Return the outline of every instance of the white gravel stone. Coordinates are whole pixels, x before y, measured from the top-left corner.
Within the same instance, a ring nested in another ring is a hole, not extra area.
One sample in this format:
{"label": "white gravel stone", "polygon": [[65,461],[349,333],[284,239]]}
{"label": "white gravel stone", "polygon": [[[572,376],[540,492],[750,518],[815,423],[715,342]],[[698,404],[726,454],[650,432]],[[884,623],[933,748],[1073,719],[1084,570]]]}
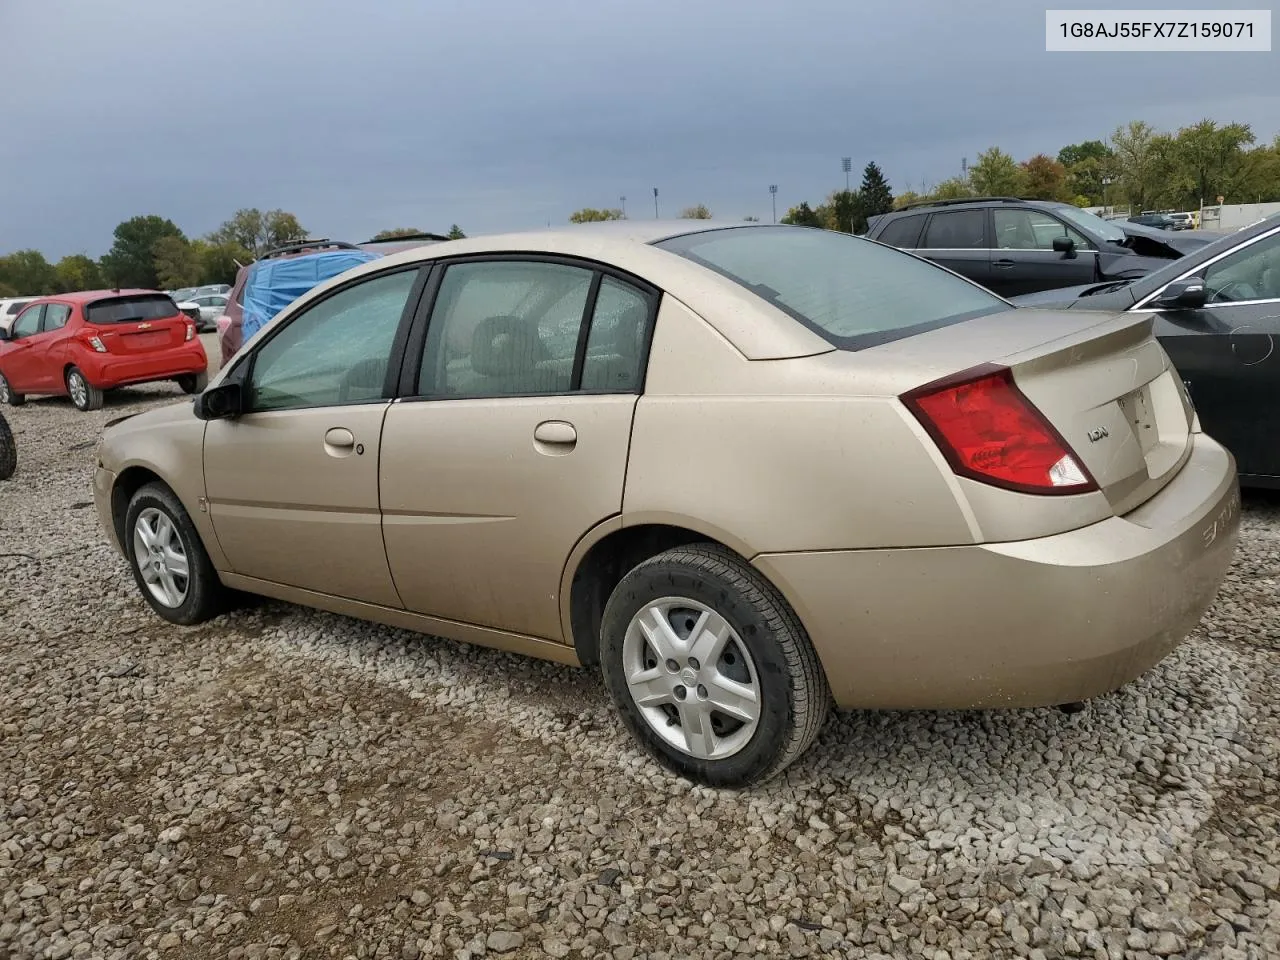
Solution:
{"label": "white gravel stone", "polygon": [[1072,717],[1054,710],[837,715],[812,751],[779,781],[741,794],[694,787],[661,771],[622,733],[596,675],[263,601],[196,628],[171,628],[148,612],[125,566],[98,530],[88,487],[95,441],[106,418],[181,397],[161,387],[121,391],[99,414],[78,414],[63,400],[33,400],[10,416],[21,449],[18,474],[0,485],[0,867],[0,958],[151,958],[466,957],[812,957],[1266,957],[1280,955],[1280,499],[1247,494],[1240,552],[1219,599],[1188,643],[1144,678]]}

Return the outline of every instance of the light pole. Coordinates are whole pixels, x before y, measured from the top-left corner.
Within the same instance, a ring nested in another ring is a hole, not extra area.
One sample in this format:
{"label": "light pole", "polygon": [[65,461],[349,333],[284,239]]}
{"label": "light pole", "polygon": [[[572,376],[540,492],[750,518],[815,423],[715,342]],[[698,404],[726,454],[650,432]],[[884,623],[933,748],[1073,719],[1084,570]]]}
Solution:
{"label": "light pole", "polygon": [[771,184],[769,187],[769,191],[771,195],[772,215],[773,223],[777,224],[776,201],[776,196],[778,188],[777,184]]}
{"label": "light pole", "polygon": [[1103,177],[1101,181],[1103,189],[1103,197],[1102,195],[1103,202],[1104,214],[1107,210],[1107,204],[1106,199],[1107,187],[1114,181],[1109,177]]}
{"label": "light pole", "polygon": [[653,189],[654,202],[655,214],[655,219],[659,219],[659,215],[658,196],[659,192],[656,186]]}
{"label": "light pole", "polygon": [[620,207],[623,219],[627,218],[626,217],[626,211],[625,207],[626,201],[626,196],[622,195],[620,198]]}
{"label": "light pole", "polygon": [[846,194],[850,189],[850,179],[851,165],[852,161],[850,157],[843,157],[841,162],[842,168],[846,178]]}

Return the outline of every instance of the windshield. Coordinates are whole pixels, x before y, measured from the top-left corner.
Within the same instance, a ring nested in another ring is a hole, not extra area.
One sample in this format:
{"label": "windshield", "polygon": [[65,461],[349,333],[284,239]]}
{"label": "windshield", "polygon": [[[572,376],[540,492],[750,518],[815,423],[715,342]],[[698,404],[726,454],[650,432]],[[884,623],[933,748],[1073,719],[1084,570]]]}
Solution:
{"label": "windshield", "polygon": [[655,246],[677,253],[737,282],[841,348],[856,349],[881,344],[979,316],[1013,308],[1008,302],[928,261],[866,239],[832,231],[800,227],[736,227],[680,236],[658,242]]}
{"label": "windshield", "polygon": [[1054,208],[1056,212],[1075,224],[1089,230],[1109,242],[1122,243],[1126,240],[1126,235],[1123,230],[1106,220],[1081,208],[1065,204]]}
{"label": "windshield", "polygon": [[91,324],[105,324],[159,319],[176,316],[179,312],[174,302],[169,296],[162,294],[143,294],[98,300],[85,307],[85,320]]}

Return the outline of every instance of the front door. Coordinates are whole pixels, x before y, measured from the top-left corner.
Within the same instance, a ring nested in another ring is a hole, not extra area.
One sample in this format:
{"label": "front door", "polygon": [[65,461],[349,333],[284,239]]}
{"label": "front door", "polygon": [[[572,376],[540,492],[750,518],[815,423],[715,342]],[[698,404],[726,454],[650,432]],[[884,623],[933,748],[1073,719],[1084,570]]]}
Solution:
{"label": "front door", "polygon": [[656,308],[657,292],[586,265],[531,259],[457,261],[446,268],[428,323],[412,397],[391,405],[383,432],[381,484],[385,544],[396,586],[408,610],[551,640],[565,640],[560,621],[560,583],[567,559],[578,540],[596,524],[620,512],[632,418],[641,381],[647,330]]}
{"label": "front door", "polygon": [[44,389],[48,378],[44,373],[45,338],[41,336],[41,322],[45,307],[42,303],[27,307],[16,319],[10,330],[8,345],[4,354],[4,373],[14,393],[34,393]]}
{"label": "front door", "polygon": [[[1047,212],[1019,207],[993,207],[992,212],[993,231],[990,288],[1003,296],[1015,296],[1051,289],[1087,284],[1095,281],[1097,270],[1097,253],[1085,237]],[[1053,241],[1062,237],[1074,241],[1074,249],[1068,252],[1053,250]]]}
{"label": "front door", "polygon": [[1202,310],[1170,310],[1162,313],[1155,331],[1187,386],[1205,431],[1235,454],[1241,474],[1280,479],[1280,348],[1280,231],[1275,231],[1200,270],[1211,300]]}
{"label": "front door", "polygon": [[243,377],[246,412],[234,419],[209,421],[204,450],[206,495],[217,540],[234,573],[339,597],[395,607],[400,606],[383,548],[379,507],[378,470],[383,422],[390,404],[387,372],[398,331],[413,313],[418,269],[413,268],[364,277],[306,306],[260,340],[230,376]]}

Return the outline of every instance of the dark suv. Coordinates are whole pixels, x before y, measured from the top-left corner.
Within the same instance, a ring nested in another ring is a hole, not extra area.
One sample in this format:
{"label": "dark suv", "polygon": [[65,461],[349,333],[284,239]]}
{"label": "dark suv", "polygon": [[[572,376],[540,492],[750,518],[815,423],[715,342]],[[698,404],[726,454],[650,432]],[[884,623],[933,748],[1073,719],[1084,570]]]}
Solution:
{"label": "dark suv", "polygon": [[1006,297],[1060,287],[1139,277],[1215,239],[1216,235],[1182,233],[1177,234],[1129,223],[1107,221],[1070,204],[1004,197],[925,202],[869,219],[867,237],[928,258]]}

